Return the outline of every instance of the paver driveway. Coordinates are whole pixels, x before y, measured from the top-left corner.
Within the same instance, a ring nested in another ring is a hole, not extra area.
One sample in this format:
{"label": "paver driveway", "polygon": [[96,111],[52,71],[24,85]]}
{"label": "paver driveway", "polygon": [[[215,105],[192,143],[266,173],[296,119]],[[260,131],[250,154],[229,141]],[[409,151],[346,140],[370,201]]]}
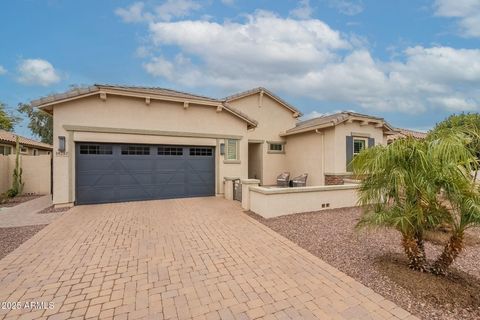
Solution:
{"label": "paver driveway", "polygon": [[133,319],[138,318],[165,319],[250,319],[262,317],[266,319],[300,319],[304,318],[335,319],[379,319],[414,318],[404,310],[242,213],[239,203],[214,197],[126,203],[76,207],[44,229],[0,262],[0,301],[19,302],[23,303],[27,301],[54,302],[53,309],[33,309],[1,310],[1,316],[7,318],[106,318]]}

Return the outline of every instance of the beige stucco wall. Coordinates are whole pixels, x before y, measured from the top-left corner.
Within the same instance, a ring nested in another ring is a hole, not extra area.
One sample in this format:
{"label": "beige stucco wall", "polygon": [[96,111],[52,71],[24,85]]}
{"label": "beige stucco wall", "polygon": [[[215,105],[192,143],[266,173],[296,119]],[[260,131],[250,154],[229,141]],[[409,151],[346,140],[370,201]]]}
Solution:
{"label": "beige stucco wall", "polygon": [[[50,194],[51,178],[51,155],[41,155],[37,156],[21,155],[20,158],[20,163],[22,170],[22,178],[24,185],[23,193]],[[6,191],[11,187],[13,180],[13,171],[15,167],[15,155],[3,156],[0,155],[0,194]]]}
{"label": "beige stucco wall", "polygon": [[[259,187],[251,187],[249,192],[250,210],[260,215],[265,218],[271,218],[279,216],[297,213],[308,212],[356,206],[358,200],[357,193],[358,185],[343,185],[341,186],[329,186],[280,189],[270,189]],[[321,207],[329,203],[329,207]]]}
{"label": "beige stucco wall", "polygon": [[[384,144],[384,137],[382,128],[378,128],[371,124],[362,126],[360,122],[355,121],[351,123],[346,122],[329,129],[325,130],[325,148],[328,155],[325,160],[325,172],[330,173],[343,173],[347,171],[346,166],[346,136],[370,137],[375,139],[375,144]],[[357,135],[354,133],[359,133],[362,135]]]}
{"label": "beige stucco wall", "polygon": [[[287,170],[286,154],[268,153],[268,146],[267,141],[286,141],[279,135],[294,127],[297,120],[293,116],[293,112],[265,94],[260,99],[260,93],[241,98],[230,102],[232,106],[246,114],[250,117],[258,121],[258,126],[253,130],[249,130],[247,136],[249,140],[260,140],[264,141],[263,148],[263,152],[261,182],[264,185],[271,185],[276,183],[276,177],[282,172]],[[285,149],[288,150],[288,145]]]}
{"label": "beige stucco wall", "polygon": [[8,190],[10,186],[9,183],[10,177],[9,179],[10,174],[9,167],[9,158],[8,156],[0,155],[0,194],[3,193]]}
{"label": "beige stucco wall", "polygon": [[324,184],[324,175],[323,164],[325,151],[323,147],[323,134],[312,131],[306,133],[290,136],[287,138],[286,153],[288,171],[291,173],[291,179],[304,173],[308,173],[307,186],[316,186]]}
{"label": "beige stucco wall", "polygon": [[[75,100],[54,106],[54,150],[58,150],[58,136],[66,136],[67,148],[65,155],[54,154],[54,193],[53,197],[54,205],[75,202],[75,158],[74,143],[80,141],[116,142],[162,144],[203,145],[216,146],[217,193],[223,193],[223,177],[230,176],[247,177],[248,147],[246,136],[247,132],[247,123],[224,110],[218,113],[215,106],[203,106],[190,104],[188,108],[184,108],[183,102],[169,102],[152,100],[148,106],[143,98],[132,98],[108,95],[105,102],[96,96]],[[224,158],[219,151],[219,146],[227,136],[235,136],[240,138],[240,161],[236,163],[224,163]],[[142,130],[143,133],[110,133],[88,132],[89,129],[78,129],[71,131],[65,130],[64,125],[100,128],[121,129],[126,131],[131,130]],[[192,135],[192,137],[185,137],[181,134]],[[199,138],[194,135],[205,135]]]}

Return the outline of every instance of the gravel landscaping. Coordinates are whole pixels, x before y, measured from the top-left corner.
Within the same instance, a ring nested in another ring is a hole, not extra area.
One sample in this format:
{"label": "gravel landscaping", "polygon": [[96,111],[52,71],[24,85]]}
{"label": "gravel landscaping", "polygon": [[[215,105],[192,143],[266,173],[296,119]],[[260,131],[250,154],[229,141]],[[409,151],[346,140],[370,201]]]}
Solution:
{"label": "gravel landscaping", "polygon": [[24,242],[30,238],[46,226],[47,225],[36,225],[32,226],[15,227],[5,228],[0,228],[0,260],[18,247]]}
{"label": "gravel landscaping", "polygon": [[54,207],[56,206],[52,205],[36,213],[38,214],[42,214],[57,213],[62,213],[67,211],[71,209],[71,207],[64,207],[56,208]]}
{"label": "gravel landscaping", "polygon": [[23,195],[17,196],[13,198],[4,198],[0,196],[0,208],[5,207],[13,207],[22,203],[23,203],[40,197],[44,195],[34,194],[25,194],[27,195]]}
{"label": "gravel landscaping", "polygon": [[[248,214],[305,249],[412,313],[423,319],[480,319],[480,232],[470,230],[466,238],[468,247],[455,262],[451,269],[451,273],[445,278],[425,273],[414,272],[409,269],[400,244],[400,234],[392,230],[355,230],[355,226],[361,214],[361,208],[346,208],[317,212],[291,215],[266,220],[252,212]],[[426,248],[428,257],[432,259],[441,252],[445,237],[440,234],[429,234]]]}

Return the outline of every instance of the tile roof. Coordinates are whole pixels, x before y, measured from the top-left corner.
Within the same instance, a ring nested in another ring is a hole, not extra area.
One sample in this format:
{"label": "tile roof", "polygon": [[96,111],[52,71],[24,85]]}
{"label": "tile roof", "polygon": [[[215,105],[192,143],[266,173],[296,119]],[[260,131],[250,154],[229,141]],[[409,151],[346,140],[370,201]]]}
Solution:
{"label": "tile roof", "polygon": [[400,128],[395,128],[395,131],[398,131],[398,133],[389,136],[387,140],[391,141],[409,136],[412,136],[413,138],[420,139],[424,139],[427,137],[427,133],[408,129]]}
{"label": "tile roof", "polygon": [[[52,150],[53,146],[48,144],[37,141],[18,135],[20,144],[25,146],[34,147],[42,149]],[[6,143],[11,145],[15,145],[16,143],[16,134],[4,130],[0,130],[0,143]]]}
{"label": "tile roof", "polygon": [[156,87],[130,86],[102,84],[95,84],[92,86],[75,88],[63,93],[49,95],[32,101],[31,105],[35,107],[61,100],[80,96],[86,94],[98,92],[102,89],[106,89],[121,90],[133,92],[139,92],[149,94],[154,94],[173,97],[215,102],[223,102],[220,100],[204,96],[187,93],[179,91]]}
{"label": "tile roof", "polygon": [[347,120],[351,117],[356,117],[372,119],[378,121],[382,121],[387,128],[392,128],[389,124],[385,122],[383,118],[381,118],[363,114],[352,112],[345,111],[332,114],[318,117],[298,122],[295,127],[286,131],[286,135],[290,134],[307,131],[327,126],[335,126]]}
{"label": "tile roof", "polygon": [[292,105],[288,103],[284,100],[272,92],[267,89],[263,87],[258,87],[253,89],[252,89],[231,95],[224,98],[224,101],[228,102],[234,100],[247,96],[258,93],[262,91],[267,94],[293,112],[298,114],[299,117],[303,114],[299,110]]}

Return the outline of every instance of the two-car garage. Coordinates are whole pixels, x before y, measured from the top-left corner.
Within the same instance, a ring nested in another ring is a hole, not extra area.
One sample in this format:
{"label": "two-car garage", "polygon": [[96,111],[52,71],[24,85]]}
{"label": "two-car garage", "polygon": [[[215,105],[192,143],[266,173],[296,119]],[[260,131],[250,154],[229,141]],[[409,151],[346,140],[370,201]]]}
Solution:
{"label": "two-car garage", "polygon": [[76,149],[75,165],[76,173],[76,204],[87,204],[142,200],[177,198],[215,195],[215,148],[210,146],[143,145],[137,144],[124,144],[86,143],[76,142]]}

